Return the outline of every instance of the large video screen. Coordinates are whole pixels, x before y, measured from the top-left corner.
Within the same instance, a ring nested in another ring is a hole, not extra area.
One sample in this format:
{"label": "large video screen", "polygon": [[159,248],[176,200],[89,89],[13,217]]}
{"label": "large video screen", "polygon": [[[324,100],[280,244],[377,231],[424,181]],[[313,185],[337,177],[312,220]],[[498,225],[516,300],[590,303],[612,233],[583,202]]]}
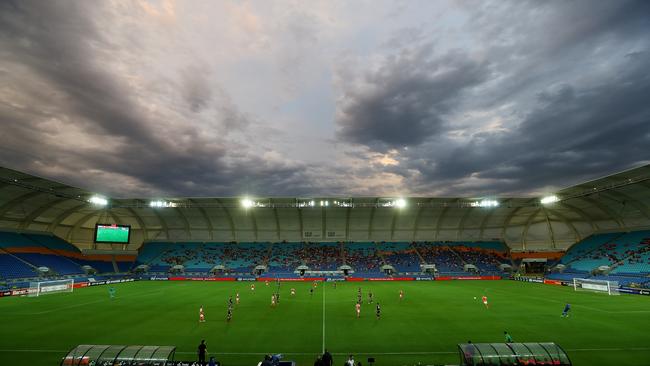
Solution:
{"label": "large video screen", "polygon": [[128,244],[130,239],[130,226],[126,225],[106,224],[96,224],[95,231],[95,243],[119,243]]}

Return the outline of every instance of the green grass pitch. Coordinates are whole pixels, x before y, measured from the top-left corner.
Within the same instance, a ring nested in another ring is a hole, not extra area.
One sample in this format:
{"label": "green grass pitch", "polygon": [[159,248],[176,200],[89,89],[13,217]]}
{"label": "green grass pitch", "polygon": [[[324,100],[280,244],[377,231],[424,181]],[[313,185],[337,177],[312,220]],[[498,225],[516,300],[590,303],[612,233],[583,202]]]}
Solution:
{"label": "green grass pitch", "polygon": [[[308,290],[311,283],[282,283],[280,303],[275,309],[270,306],[271,294],[276,285],[257,282],[255,294],[250,291],[250,282],[221,283],[217,282],[165,282],[143,281],[116,285],[117,299],[110,300],[107,286],[78,289],[73,293],[55,294],[34,298],[20,297],[0,299],[0,365],[11,365],[23,359],[25,365],[44,366],[56,365],[67,350],[79,344],[121,344],[174,345],[178,347],[176,359],[194,359],[196,347],[201,339],[206,339],[209,352],[226,365],[255,365],[263,353],[282,353],[300,365],[311,365],[324,346],[334,353],[336,364],[342,364],[346,354],[353,353],[359,361],[374,355],[377,365],[457,364],[456,344],[470,339],[474,342],[504,342],[503,331],[507,330],[517,342],[554,341],[567,350],[574,364],[645,365],[650,364],[650,297],[631,295],[612,296],[585,292],[575,292],[570,288],[511,281],[367,282],[338,283],[336,290],[331,283],[320,283],[311,297]],[[225,322],[228,295],[241,294],[241,304],[236,306],[231,324]],[[373,306],[367,305],[369,289],[382,306],[382,319],[376,321]],[[362,318],[356,319],[354,306],[359,285],[363,290]],[[559,317],[566,300],[574,305],[569,319]],[[206,323],[198,323],[198,310],[201,305],[205,307]],[[479,301],[483,292],[489,297],[490,309],[485,309]],[[398,295],[400,289],[404,289],[405,297],[400,303]],[[295,297],[290,296],[290,287],[298,289]]]}

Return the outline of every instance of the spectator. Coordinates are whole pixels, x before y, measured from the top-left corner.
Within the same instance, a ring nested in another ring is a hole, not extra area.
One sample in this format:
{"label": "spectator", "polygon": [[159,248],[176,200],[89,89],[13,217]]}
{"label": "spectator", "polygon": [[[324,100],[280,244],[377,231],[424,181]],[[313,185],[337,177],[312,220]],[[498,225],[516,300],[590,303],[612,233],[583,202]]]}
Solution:
{"label": "spectator", "polygon": [[206,364],[206,359],[207,347],[204,340],[203,339],[198,347],[198,360],[201,366],[205,366]]}
{"label": "spectator", "polygon": [[348,359],[344,365],[345,366],[355,366],[355,362],[353,356],[354,355],[350,355]]}
{"label": "spectator", "polygon": [[272,366],[273,364],[271,360],[271,356],[270,355],[266,355],[265,354],[264,359],[261,364],[261,366]]}
{"label": "spectator", "polygon": [[322,360],[323,366],[333,366],[333,360],[332,356],[326,348],[325,351],[322,357]]}

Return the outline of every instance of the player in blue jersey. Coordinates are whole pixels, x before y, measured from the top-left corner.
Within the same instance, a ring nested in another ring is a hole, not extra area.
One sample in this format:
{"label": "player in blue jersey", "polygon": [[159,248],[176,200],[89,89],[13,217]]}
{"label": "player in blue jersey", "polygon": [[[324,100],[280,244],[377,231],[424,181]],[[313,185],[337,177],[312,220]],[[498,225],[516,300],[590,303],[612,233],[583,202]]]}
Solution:
{"label": "player in blue jersey", "polygon": [[569,317],[569,312],[571,308],[570,302],[569,304],[568,302],[565,306],[561,316],[564,317]]}

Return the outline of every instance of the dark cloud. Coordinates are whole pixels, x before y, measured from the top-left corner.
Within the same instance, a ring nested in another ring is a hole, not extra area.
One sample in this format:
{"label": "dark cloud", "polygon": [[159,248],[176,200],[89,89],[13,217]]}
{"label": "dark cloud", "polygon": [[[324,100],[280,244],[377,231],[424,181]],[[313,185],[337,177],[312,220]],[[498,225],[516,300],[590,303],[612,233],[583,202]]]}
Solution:
{"label": "dark cloud", "polygon": [[[217,29],[231,37],[223,44],[202,35],[212,28],[179,29],[175,17],[182,13],[167,9],[162,27],[155,24],[162,12],[117,2],[59,1],[0,1],[0,164],[116,196],[215,196],[247,193],[263,195],[380,195],[384,194],[461,195],[527,194],[577,183],[649,161],[650,123],[650,1],[549,2],[527,1],[455,2],[455,9],[434,9],[441,22],[420,19],[411,5],[390,19],[373,22],[371,14],[338,16],[290,11],[270,24],[253,6],[231,7],[235,18],[260,37],[258,42],[235,48],[242,36],[237,29]],[[311,116],[291,113],[306,110],[314,114],[329,110],[333,99],[314,106],[297,108],[306,95],[331,96],[337,102],[334,126],[309,125]],[[308,161],[289,146],[301,141],[308,132],[321,149],[324,139],[336,142],[320,161]],[[279,115],[256,115],[256,104],[271,106]],[[328,91],[319,81],[335,79],[335,92]],[[231,71],[256,73],[254,78],[228,75]],[[258,75],[269,85],[252,83]],[[277,126],[299,126],[299,132]]]}
{"label": "dark cloud", "polygon": [[412,50],[407,49],[396,55],[389,57],[375,70],[365,73],[361,80],[347,80],[351,85],[344,84],[342,92],[343,96],[339,108],[337,122],[339,128],[338,135],[347,141],[372,146],[380,150],[395,147],[418,145],[442,129],[445,115],[451,111],[463,91],[485,81],[489,75],[489,70],[486,64],[472,59],[465,53],[458,51],[450,52],[440,57],[432,57],[433,47],[429,44]]}
{"label": "dark cloud", "polygon": [[[275,162],[271,163],[251,152],[243,145],[219,138],[230,131],[245,128],[249,122],[222,90],[216,103],[203,69],[189,67],[181,72],[179,100],[157,101],[199,112],[208,108],[214,108],[211,118],[217,117],[221,132],[207,137],[201,130],[206,130],[199,121],[183,119],[188,115],[157,114],[139,101],[139,95],[124,79],[124,75],[110,70],[106,61],[112,57],[116,46],[95,19],[106,21],[110,14],[104,14],[101,4],[77,1],[63,2],[19,1],[0,3],[0,43],[3,67],[21,71],[9,78],[13,94],[0,107],[3,129],[0,139],[2,164],[119,196],[126,194],[230,195],[249,188],[270,194],[287,193],[287,181],[296,175],[298,167]],[[42,85],[51,95],[42,95],[30,85],[23,85],[25,81]],[[26,106],[8,105],[12,98],[20,98],[31,104]],[[56,141],[67,132],[74,135],[65,137],[65,141]]]}
{"label": "dark cloud", "polygon": [[[421,181],[426,182],[445,180],[449,183],[462,181],[471,177],[484,181],[483,193],[508,192],[521,193],[549,186],[561,187],[632,167],[650,159],[650,152],[646,147],[650,142],[650,106],[647,102],[650,92],[650,78],[646,72],[650,62],[650,52],[644,52],[623,56],[626,60],[618,74],[588,88],[564,84],[538,94],[537,107],[525,116],[521,124],[507,132],[477,134],[467,143],[456,147],[447,154],[418,167],[425,175]],[[458,187],[450,186],[449,190],[458,191]],[[419,151],[415,155],[426,154],[425,150]],[[470,187],[470,191],[476,192],[477,187]]]}

